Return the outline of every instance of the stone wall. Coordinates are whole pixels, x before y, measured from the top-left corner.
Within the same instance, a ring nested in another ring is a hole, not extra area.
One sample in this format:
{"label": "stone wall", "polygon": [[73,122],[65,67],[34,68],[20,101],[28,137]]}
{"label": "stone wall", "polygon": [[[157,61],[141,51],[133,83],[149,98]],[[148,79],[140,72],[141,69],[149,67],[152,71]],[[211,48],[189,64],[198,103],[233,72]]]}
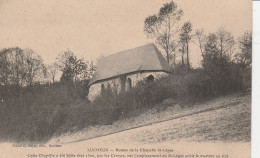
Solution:
{"label": "stone wall", "polygon": [[122,79],[122,76],[117,78],[101,82],[95,83],[90,86],[88,97],[89,100],[92,101],[99,95],[100,95],[102,85],[104,85],[104,88],[107,88],[109,84],[111,86],[112,90],[116,91],[119,93],[123,87],[126,91],[127,90],[130,88],[129,82],[131,81],[131,87],[134,87],[139,81],[146,80],[151,74],[153,78],[154,77],[155,80],[168,75],[168,73],[162,72],[144,72],[140,73],[137,73],[129,75],[124,75],[123,78],[125,79]]}

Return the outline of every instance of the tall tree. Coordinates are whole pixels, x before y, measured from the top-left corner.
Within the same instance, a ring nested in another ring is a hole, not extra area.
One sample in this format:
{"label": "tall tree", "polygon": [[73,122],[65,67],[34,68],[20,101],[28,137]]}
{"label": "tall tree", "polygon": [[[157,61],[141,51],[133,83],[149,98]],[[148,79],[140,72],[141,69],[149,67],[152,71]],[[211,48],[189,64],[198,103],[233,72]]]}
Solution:
{"label": "tall tree", "polygon": [[[230,66],[232,64],[231,59],[228,53],[223,51],[224,50],[220,47],[219,47],[221,44],[219,37],[217,33],[210,33],[207,37],[204,50],[205,50],[204,54],[204,58],[202,62],[203,69],[209,74],[216,79],[222,80],[220,79],[223,78],[227,78],[227,76],[229,76],[231,71]],[[223,45],[227,44],[224,41]]]}
{"label": "tall tree", "polygon": [[[192,26],[190,22],[190,21],[186,22],[185,22],[182,27],[181,30],[180,36],[180,40],[182,44],[183,47],[185,44],[186,48],[186,58],[187,66],[188,70],[190,68],[190,64],[189,49],[189,44],[191,40],[192,36],[191,34],[192,30]],[[184,48],[183,51],[185,50]]]}
{"label": "tall tree", "polygon": [[11,74],[11,64],[8,58],[9,54],[8,54],[10,50],[5,48],[6,49],[2,49],[0,52],[0,83],[4,85],[8,85],[9,83],[9,78]]}
{"label": "tall tree", "polygon": [[185,59],[184,55],[185,57],[185,43],[184,42],[180,40],[179,42],[180,44],[179,52],[181,53],[181,63],[183,67],[185,65],[185,61],[184,61]]}
{"label": "tall tree", "polygon": [[95,70],[96,72],[96,67],[94,63],[94,61],[90,61],[89,66],[89,71],[88,69],[89,73],[89,74],[88,78],[92,78],[94,74]]}
{"label": "tall tree", "polygon": [[42,58],[33,51],[34,50],[28,49],[22,50],[21,48],[17,47],[14,47],[10,48],[4,49],[0,51],[0,78],[1,82],[5,85],[9,85],[26,86],[31,85],[35,82],[37,81],[37,82],[42,80],[45,74],[45,66],[44,66]]}
{"label": "tall tree", "polygon": [[26,84],[30,86],[34,84],[32,83],[38,82],[42,80],[46,77],[47,73],[46,72],[46,68],[41,57],[42,56],[37,55],[33,50],[29,49],[25,49],[24,52],[24,60],[25,60],[24,64],[25,78]]}
{"label": "tall tree", "polygon": [[[204,30],[202,29],[196,31],[195,36],[198,41],[198,45],[200,49],[203,60],[206,61],[209,55],[214,55],[214,56],[219,58],[220,59],[231,60],[234,52],[235,50],[235,44],[234,36],[229,32],[224,29],[226,28],[220,27],[215,33],[211,33],[207,36],[204,32]],[[209,49],[213,49],[213,48],[215,49],[210,51]],[[213,46],[214,44],[214,48]]]}
{"label": "tall tree", "polygon": [[160,9],[158,14],[156,15],[149,16],[145,19],[144,24],[144,31],[148,38],[154,38],[156,43],[165,51],[166,55],[167,62],[170,63],[170,61],[171,57],[175,57],[175,50],[177,46],[177,42],[174,38],[177,33],[179,29],[178,30],[177,24],[184,12],[180,9],[178,9],[177,4],[172,1],[169,3],[165,3]]}
{"label": "tall tree", "polygon": [[226,56],[230,58],[231,58],[231,57],[234,52],[235,41],[233,35],[229,32],[224,29],[226,28],[221,27],[216,33],[218,40],[218,45],[220,53],[220,55],[222,58],[224,54]]}
{"label": "tall tree", "polygon": [[11,50],[9,58],[10,60],[12,72],[11,77],[11,82],[16,85],[18,86],[22,86],[22,85],[24,81],[24,76],[25,78],[24,73],[25,75],[24,71],[23,66],[24,61],[23,63],[24,54],[22,49],[18,47],[13,48],[9,49]]}
{"label": "tall tree", "polygon": [[218,39],[216,34],[214,33],[210,33],[207,37],[204,50],[205,50],[204,55],[202,62],[203,71],[214,80],[219,80],[222,78],[223,74],[222,67],[224,66],[223,62],[226,61],[221,59],[223,58],[220,58],[218,44]]}
{"label": "tall tree", "polygon": [[53,84],[55,82],[55,78],[57,74],[58,70],[58,64],[55,62],[53,63],[47,67],[48,75],[51,79]]}
{"label": "tall tree", "polygon": [[207,36],[207,41],[205,45],[205,60],[213,60],[219,56],[219,51],[220,53],[218,46],[218,39],[216,35],[217,34],[212,33]]}
{"label": "tall tree", "polygon": [[240,51],[241,52],[236,53],[235,57],[237,62],[244,68],[251,66],[252,60],[252,32],[246,31],[248,32],[245,32],[242,36],[238,38],[238,43]]}
{"label": "tall tree", "polygon": [[204,47],[205,49],[206,40],[206,36],[203,29],[197,29],[195,33],[195,37],[198,41],[198,46],[199,46],[202,58],[204,61],[204,55],[205,57],[204,52],[205,54],[205,50]]}
{"label": "tall tree", "polygon": [[70,82],[77,81],[77,79],[86,79],[87,73],[88,73],[87,70],[88,67],[87,62],[84,61],[84,59],[79,59],[75,56],[73,52],[69,50],[68,50],[61,54],[60,54],[58,58],[59,62],[59,67],[62,72],[61,81],[66,81]]}
{"label": "tall tree", "polygon": [[18,47],[11,47],[13,48],[8,48],[1,50],[1,63],[0,65],[1,79],[5,85],[15,85],[20,86],[23,84],[25,75],[23,64],[24,64],[24,54],[22,49]]}
{"label": "tall tree", "polygon": [[78,59],[76,63],[75,72],[76,77],[75,79],[79,78],[81,80],[85,80],[87,79],[89,75],[88,74],[88,62],[87,62],[83,59]]}

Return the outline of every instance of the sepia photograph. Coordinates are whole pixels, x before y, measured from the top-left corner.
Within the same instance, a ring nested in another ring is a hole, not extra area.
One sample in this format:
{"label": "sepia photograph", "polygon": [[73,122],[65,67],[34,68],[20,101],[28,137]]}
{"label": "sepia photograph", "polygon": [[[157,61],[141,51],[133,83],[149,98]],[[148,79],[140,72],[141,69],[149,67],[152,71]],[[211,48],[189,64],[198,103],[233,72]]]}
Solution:
{"label": "sepia photograph", "polygon": [[18,157],[22,158],[35,157],[51,158],[84,157],[110,157],[139,158],[156,157],[187,158],[249,158],[251,150],[251,100],[252,78],[252,1],[248,0],[111,0],[10,0],[0,0],[0,157],[7,158]]}

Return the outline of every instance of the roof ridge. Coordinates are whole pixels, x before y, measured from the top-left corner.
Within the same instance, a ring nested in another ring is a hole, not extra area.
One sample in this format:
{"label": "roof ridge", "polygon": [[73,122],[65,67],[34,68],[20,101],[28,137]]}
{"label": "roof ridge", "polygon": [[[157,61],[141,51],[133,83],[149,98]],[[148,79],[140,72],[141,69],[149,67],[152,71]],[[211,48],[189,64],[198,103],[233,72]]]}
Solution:
{"label": "roof ridge", "polygon": [[132,50],[139,49],[142,47],[147,47],[145,46],[151,45],[155,46],[154,43],[147,43],[149,44],[142,45],[132,48],[124,50],[118,51],[115,53],[111,54],[107,56],[105,56],[105,58],[117,55],[121,53],[128,52]]}

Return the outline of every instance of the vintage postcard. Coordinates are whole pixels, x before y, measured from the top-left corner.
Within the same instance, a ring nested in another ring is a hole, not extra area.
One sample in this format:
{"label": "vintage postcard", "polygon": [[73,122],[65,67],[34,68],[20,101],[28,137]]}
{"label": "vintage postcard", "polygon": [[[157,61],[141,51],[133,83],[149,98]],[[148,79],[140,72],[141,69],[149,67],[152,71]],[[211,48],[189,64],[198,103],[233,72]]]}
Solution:
{"label": "vintage postcard", "polygon": [[0,0],[0,157],[8,158],[158,158],[251,158],[251,114],[252,46],[252,1],[246,0],[108,0]]}

